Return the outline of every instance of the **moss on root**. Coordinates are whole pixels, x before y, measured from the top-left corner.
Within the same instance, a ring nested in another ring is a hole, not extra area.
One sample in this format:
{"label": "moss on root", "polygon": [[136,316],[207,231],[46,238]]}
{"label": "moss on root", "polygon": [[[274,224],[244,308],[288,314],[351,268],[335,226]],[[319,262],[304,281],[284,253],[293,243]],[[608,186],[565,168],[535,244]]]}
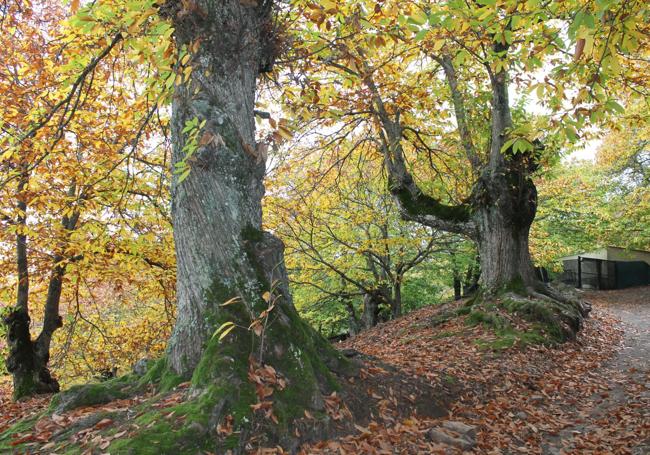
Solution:
{"label": "moss on root", "polygon": [[126,398],[136,393],[136,378],[132,375],[124,376],[99,383],[94,383],[74,386],[69,389],[54,396],[50,404],[49,409],[51,412],[62,413],[79,407],[103,404],[119,399]]}
{"label": "moss on root", "polygon": [[[576,306],[569,303],[564,303],[548,298],[528,297],[523,283],[515,280],[508,286],[504,287],[494,296],[489,297],[485,294],[479,294],[467,305],[458,310],[458,314],[466,315],[466,323],[473,326],[481,324],[492,329],[497,337],[496,341],[480,342],[483,346],[498,350],[507,348],[515,345],[542,344],[553,345],[574,339],[577,332],[581,326],[582,316]],[[525,330],[515,328],[511,322],[514,318],[520,318],[528,324]]]}
{"label": "moss on root", "polygon": [[[318,410],[323,408],[322,395],[327,388],[336,389],[337,382],[328,365],[323,362],[320,351],[326,348],[315,338],[310,338],[310,328],[301,320],[293,325],[291,333],[281,327],[271,328],[266,335],[271,346],[279,344],[279,337],[291,337],[290,350],[268,360],[287,381],[287,385],[283,390],[277,389],[267,399],[273,402],[273,410],[277,423],[252,410],[252,406],[258,402],[255,388],[248,378],[248,363],[242,359],[248,359],[251,334],[243,330],[233,331],[227,342],[221,342],[216,338],[210,339],[192,378],[192,388],[186,401],[163,411],[148,409],[133,422],[141,429],[130,438],[117,440],[106,450],[110,452],[129,454],[180,453],[197,453],[201,450],[222,453],[231,448],[237,454],[252,433],[265,436],[266,440],[259,439],[259,443],[269,446],[278,444],[288,447],[297,443],[293,428],[297,421],[304,417],[304,409],[312,409],[315,416],[321,415],[327,421],[325,413]],[[232,418],[232,434],[219,434],[216,430],[218,424],[223,424],[226,417]],[[158,364],[150,371],[152,380],[165,369]],[[348,360],[337,359],[339,368],[352,370]],[[174,419],[165,418],[173,412]],[[327,343],[327,350],[333,349]]]}
{"label": "moss on root", "polygon": [[183,402],[177,405],[160,409],[151,409],[150,402],[142,407],[143,413],[132,422],[140,428],[129,437],[114,440],[107,450],[111,453],[130,454],[156,454],[199,453],[203,450],[210,451],[214,450],[216,434],[210,431],[210,418],[223,400],[230,395],[232,391],[225,388],[220,388],[215,385],[205,390],[197,397]]}
{"label": "moss on root", "polygon": [[[131,438],[115,440],[108,450],[117,453],[195,453],[201,450],[222,453],[231,448],[237,454],[252,434],[263,435],[266,439],[259,439],[259,443],[269,446],[278,444],[288,448],[298,443],[293,428],[304,415],[304,409],[311,409],[314,416],[323,418],[312,427],[328,425],[322,395],[337,389],[338,385],[335,373],[354,374],[356,370],[354,365],[314,332],[291,308],[282,308],[282,313],[268,325],[264,334],[266,348],[261,362],[273,366],[288,383],[284,389],[277,388],[267,400],[272,401],[273,411],[278,423],[251,409],[258,401],[255,386],[248,378],[249,356],[258,356],[259,338],[243,328],[235,328],[224,341],[214,337],[208,340],[201,358],[191,377],[192,388],[184,402],[161,411],[143,407],[144,413],[134,421],[140,429]],[[157,383],[159,390],[165,389],[165,377],[173,377],[164,358],[152,365],[139,384]],[[229,313],[220,313],[217,325],[234,315],[244,316],[237,308],[240,304],[228,305]],[[232,434],[221,434],[216,431],[218,424],[223,424],[226,417],[231,418]],[[301,434],[306,435],[311,429],[300,427]],[[164,418],[172,412],[177,420]]]}
{"label": "moss on root", "polygon": [[137,383],[133,390],[136,391],[140,391],[144,390],[149,386],[154,386],[156,391],[161,392],[168,392],[187,379],[173,372],[169,366],[166,357],[163,357],[153,362],[152,362],[147,371],[137,382]]}
{"label": "moss on root", "polygon": [[184,381],[184,378],[176,374],[168,367],[167,359],[164,357],[150,362],[147,372],[141,377],[131,374],[126,375],[106,381],[75,386],[58,394],[54,395],[49,405],[48,412],[63,413],[81,407],[105,404],[115,400],[127,398],[143,392],[153,387],[158,392],[168,392]]}
{"label": "moss on root", "polygon": [[14,400],[18,400],[25,397],[29,397],[34,396],[37,392],[38,387],[33,375],[34,374],[26,374],[18,383],[14,382],[15,388],[12,396]]}

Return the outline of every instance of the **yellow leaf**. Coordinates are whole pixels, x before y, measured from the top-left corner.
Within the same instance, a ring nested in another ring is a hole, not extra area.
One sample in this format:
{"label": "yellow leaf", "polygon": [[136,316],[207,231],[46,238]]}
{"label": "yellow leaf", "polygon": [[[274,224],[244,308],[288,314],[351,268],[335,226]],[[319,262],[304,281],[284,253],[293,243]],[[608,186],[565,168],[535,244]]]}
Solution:
{"label": "yellow leaf", "polygon": [[239,295],[228,300],[222,304],[221,305],[221,306],[225,306],[238,302],[240,299]]}

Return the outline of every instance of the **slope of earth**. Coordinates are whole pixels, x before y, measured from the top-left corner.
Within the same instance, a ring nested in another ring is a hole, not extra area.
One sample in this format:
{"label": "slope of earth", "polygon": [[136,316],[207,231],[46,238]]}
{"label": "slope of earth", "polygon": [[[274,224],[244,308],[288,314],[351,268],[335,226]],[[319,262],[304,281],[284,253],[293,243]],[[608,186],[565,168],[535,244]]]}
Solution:
{"label": "slope of earth", "polygon": [[[426,308],[380,326],[338,345],[348,353],[364,359],[368,366],[354,384],[357,394],[332,401],[332,418],[349,419],[346,404],[356,416],[360,407],[368,410],[366,418],[354,422],[355,433],[303,447],[302,454],[425,454],[466,452],[479,454],[516,453],[549,454],[646,454],[650,443],[650,397],[649,382],[650,336],[650,287],[620,291],[587,293],[586,297],[593,305],[592,315],[576,341],[556,348],[524,344],[525,339],[515,336],[496,336],[488,327],[467,325],[463,316],[447,320],[440,315],[454,313],[464,302]],[[0,434],[18,421],[24,422],[7,443],[19,453],[31,446],[30,453],[49,453],[53,451],[76,449],[79,453],[110,453],[110,442],[127,436],[133,429],[123,422],[131,422],[136,409],[152,405],[148,394],[91,408],[83,408],[61,415],[42,415],[49,403],[48,396],[12,404],[9,389],[4,382],[0,388]],[[446,392],[454,398],[445,417],[433,418],[439,408],[435,400],[421,388]],[[182,401],[187,389],[181,388],[157,400],[154,405],[166,407]],[[258,453],[283,453],[281,449],[270,449]],[[171,413],[163,413],[166,419],[178,418]],[[459,428],[466,434],[460,438]]]}
{"label": "slope of earth", "polygon": [[341,345],[346,348],[352,348],[377,357],[416,376],[423,376],[433,383],[448,382],[458,386],[459,396],[447,419],[426,419],[415,416],[398,423],[378,416],[369,428],[361,428],[358,434],[305,447],[304,453],[375,453],[379,454],[454,453],[462,450],[437,443],[429,437],[431,428],[441,426],[444,420],[458,421],[477,427],[476,445],[467,452],[484,454],[515,453],[548,454],[647,454],[650,435],[650,387],[648,363],[650,356],[650,286],[612,292],[592,292],[584,295],[593,305],[592,314],[576,341],[556,348],[540,346],[517,346],[495,350],[491,348],[503,346],[491,331],[480,326],[468,327],[460,317],[438,325],[441,308],[430,307],[377,327]]}

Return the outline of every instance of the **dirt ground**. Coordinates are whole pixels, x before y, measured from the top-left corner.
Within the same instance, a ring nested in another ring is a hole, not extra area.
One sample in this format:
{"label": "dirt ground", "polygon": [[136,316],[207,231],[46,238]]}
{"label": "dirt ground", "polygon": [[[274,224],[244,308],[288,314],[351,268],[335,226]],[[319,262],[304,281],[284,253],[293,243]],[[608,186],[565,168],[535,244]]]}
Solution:
{"label": "dirt ground", "polygon": [[[458,319],[432,328],[430,322],[438,311],[435,307],[424,309],[378,327],[343,344],[347,348],[355,348],[418,376],[425,377],[432,383],[453,382],[460,391],[447,419],[475,426],[478,430],[475,447],[465,453],[488,454],[650,454],[650,286],[617,291],[585,293],[584,298],[593,304],[593,311],[576,341],[552,348],[540,346],[515,347],[498,352],[481,349],[481,342],[492,339],[492,335],[481,327],[468,328]],[[308,447],[305,453],[398,453],[402,454],[461,453],[459,449],[427,441],[428,430],[441,424],[444,419],[412,419],[396,423],[377,417],[371,437],[365,432]]]}
{"label": "dirt ground", "polygon": [[582,421],[563,430],[557,438],[548,437],[545,453],[558,453],[560,446],[573,447],[574,436],[593,433],[609,426],[621,416],[621,411],[629,407],[637,407],[641,412],[645,420],[645,434],[639,434],[630,452],[636,455],[650,455],[650,436],[648,432],[650,424],[650,293],[647,287],[624,290],[587,292],[584,298],[597,307],[610,313],[620,321],[624,331],[623,343],[613,357],[603,365],[600,374],[607,378],[608,392],[606,396],[594,395],[580,408],[575,411],[576,421]]}
{"label": "dirt ground", "polygon": [[[430,306],[374,328],[338,345],[342,349],[355,350],[372,365],[355,381],[358,397],[343,397],[334,408],[334,415],[344,415],[342,407],[367,408],[363,419],[354,420],[354,433],[303,447],[301,454],[435,454],[460,453],[462,449],[439,442],[430,436],[431,428],[439,428],[452,421],[475,427],[472,445],[465,453],[484,454],[650,454],[650,286],[628,290],[585,293],[585,299],[592,303],[593,310],[577,340],[560,346],[522,345],[496,350],[487,347],[496,337],[491,330],[482,326],[468,326],[461,316],[440,324],[441,306]],[[102,409],[121,409],[147,403],[147,396],[99,407],[75,410],[67,414],[42,417],[35,425],[8,436],[15,453],[48,453],[58,426],[70,428]],[[17,403],[11,403],[9,387],[0,386],[0,433],[22,417],[37,416],[49,405],[49,397],[42,397]],[[65,447],[76,447],[84,453],[102,453],[101,447],[120,435],[129,436],[126,430],[107,438],[101,422],[88,428],[66,432]],[[185,390],[179,390],[167,400],[183,400]],[[444,403],[439,404],[430,395],[434,392]],[[449,310],[463,303],[451,303],[444,306]],[[279,448],[260,453],[283,453]],[[445,390],[448,396],[438,395]]]}

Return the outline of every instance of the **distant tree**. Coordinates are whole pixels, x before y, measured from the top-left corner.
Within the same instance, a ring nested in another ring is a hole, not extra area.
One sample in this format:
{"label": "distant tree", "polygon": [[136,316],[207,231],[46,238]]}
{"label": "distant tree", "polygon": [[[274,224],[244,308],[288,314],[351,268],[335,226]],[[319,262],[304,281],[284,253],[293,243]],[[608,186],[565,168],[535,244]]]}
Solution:
{"label": "distant tree", "polygon": [[[500,2],[411,2],[406,6],[399,2],[328,2],[322,5],[310,3],[301,12],[299,36],[287,80],[297,83],[285,93],[286,104],[293,109],[296,124],[323,125],[341,137],[352,131],[369,139],[358,147],[383,157],[390,188],[404,218],[433,228],[464,235],[478,244],[483,295],[490,296],[512,288],[546,302],[550,299],[574,306],[579,314],[585,308],[537,280],[529,250],[529,232],[537,210],[537,192],[532,176],[556,156],[559,144],[578,141],[586,126],[625,109],[617,101],[616,87],[634,86],[642,96],[645,90],[633,72],[624,72],[622,63],[637,56],[646,40],[641,32],[649,13],[645,1],[555,1],[545,2],[508,0]],[[533,90],[548,114],[537,117],[514,115],[511,89]]]}
{"label": "distant tree", "polygon": [[[14,2],[7,6],[0,43],[0,56],[5,63],[0,70],[0,91],[3,95],[0,113],[2,119],[0,167],[0,225],[0,298],[3,304],[8,344],[7,370],[13,375],[14,396],[18,398],[38,393],[58,391],[60,385],[50,372],[49,362],[54,334],[63,324],[61,305],[70,271],[77,281],[81,275],[88,281],[136,266],[142,268],[154,263],[160,268],[173,268],[173,256],[164,251],[163,238],[169,240],[169,219],[165,212],[166,180],[164,149],[142,147],[139,138],[151,137],[153,127],[137,129],[142,110],[152,108],[127,84],[138,76],[134,67],[123,61],[97,62],[78,84],[78,92],[60,116],[53,112],[51,122],[38,121],[52,109],[53,100],[68,86],[62,79],[75,79],[78,70],[74,64],[77,50],[85,50],[84,44],[62,46],[64,12],[59,5],[48,2]],[[32,338],[33,318],[41,319],[38,336]],[[111,77],[121,77],[122,84],[111,84]],[[120,264],[113,260],[116,256],[123,258]]]}
{"label": "distant tree", "polygon": [[648,181],[650,177],[650,157],[648,117],[644,110],[632,105],[629,112],[614,121],[602,132],[603,142],[598,148],[594,162],[586,161],[558,165],[542,178],[540,184],[540,211],[531,236],[533,253],[539,262],[557,267],[554,262],[560,257],[609,245],[638,249],[650,249],[650,235],[648,214],[650,210],[650,197]]}
{"label": "distant tree", "polygon": [[[311,164],[297,156],[288,165],[296,168],[300,166],[310,170],[301,174],[295,171],[289,176],[284,172],[271,181],[271,195],[267,204],[271,216],[270,227],[287,243],[288,267],[291,280],[296,287],[311,287],[315,294],[308,305],[321,307],[327,302],[344,306],[348,313],[350,330],[353,334],[376,325],[382,308],[386,313],[385,317],[395,318],[403,313],[403,290],[412,269],[431,258],[434,253],[451,249],[450,240],[427,228],[401,220],[391,197],[384,191],[380,167],[370,162],[361,164],[359,169],[347,168],[314,179],[316,163]],[[359,310],[356,302],[363,302]]]}

